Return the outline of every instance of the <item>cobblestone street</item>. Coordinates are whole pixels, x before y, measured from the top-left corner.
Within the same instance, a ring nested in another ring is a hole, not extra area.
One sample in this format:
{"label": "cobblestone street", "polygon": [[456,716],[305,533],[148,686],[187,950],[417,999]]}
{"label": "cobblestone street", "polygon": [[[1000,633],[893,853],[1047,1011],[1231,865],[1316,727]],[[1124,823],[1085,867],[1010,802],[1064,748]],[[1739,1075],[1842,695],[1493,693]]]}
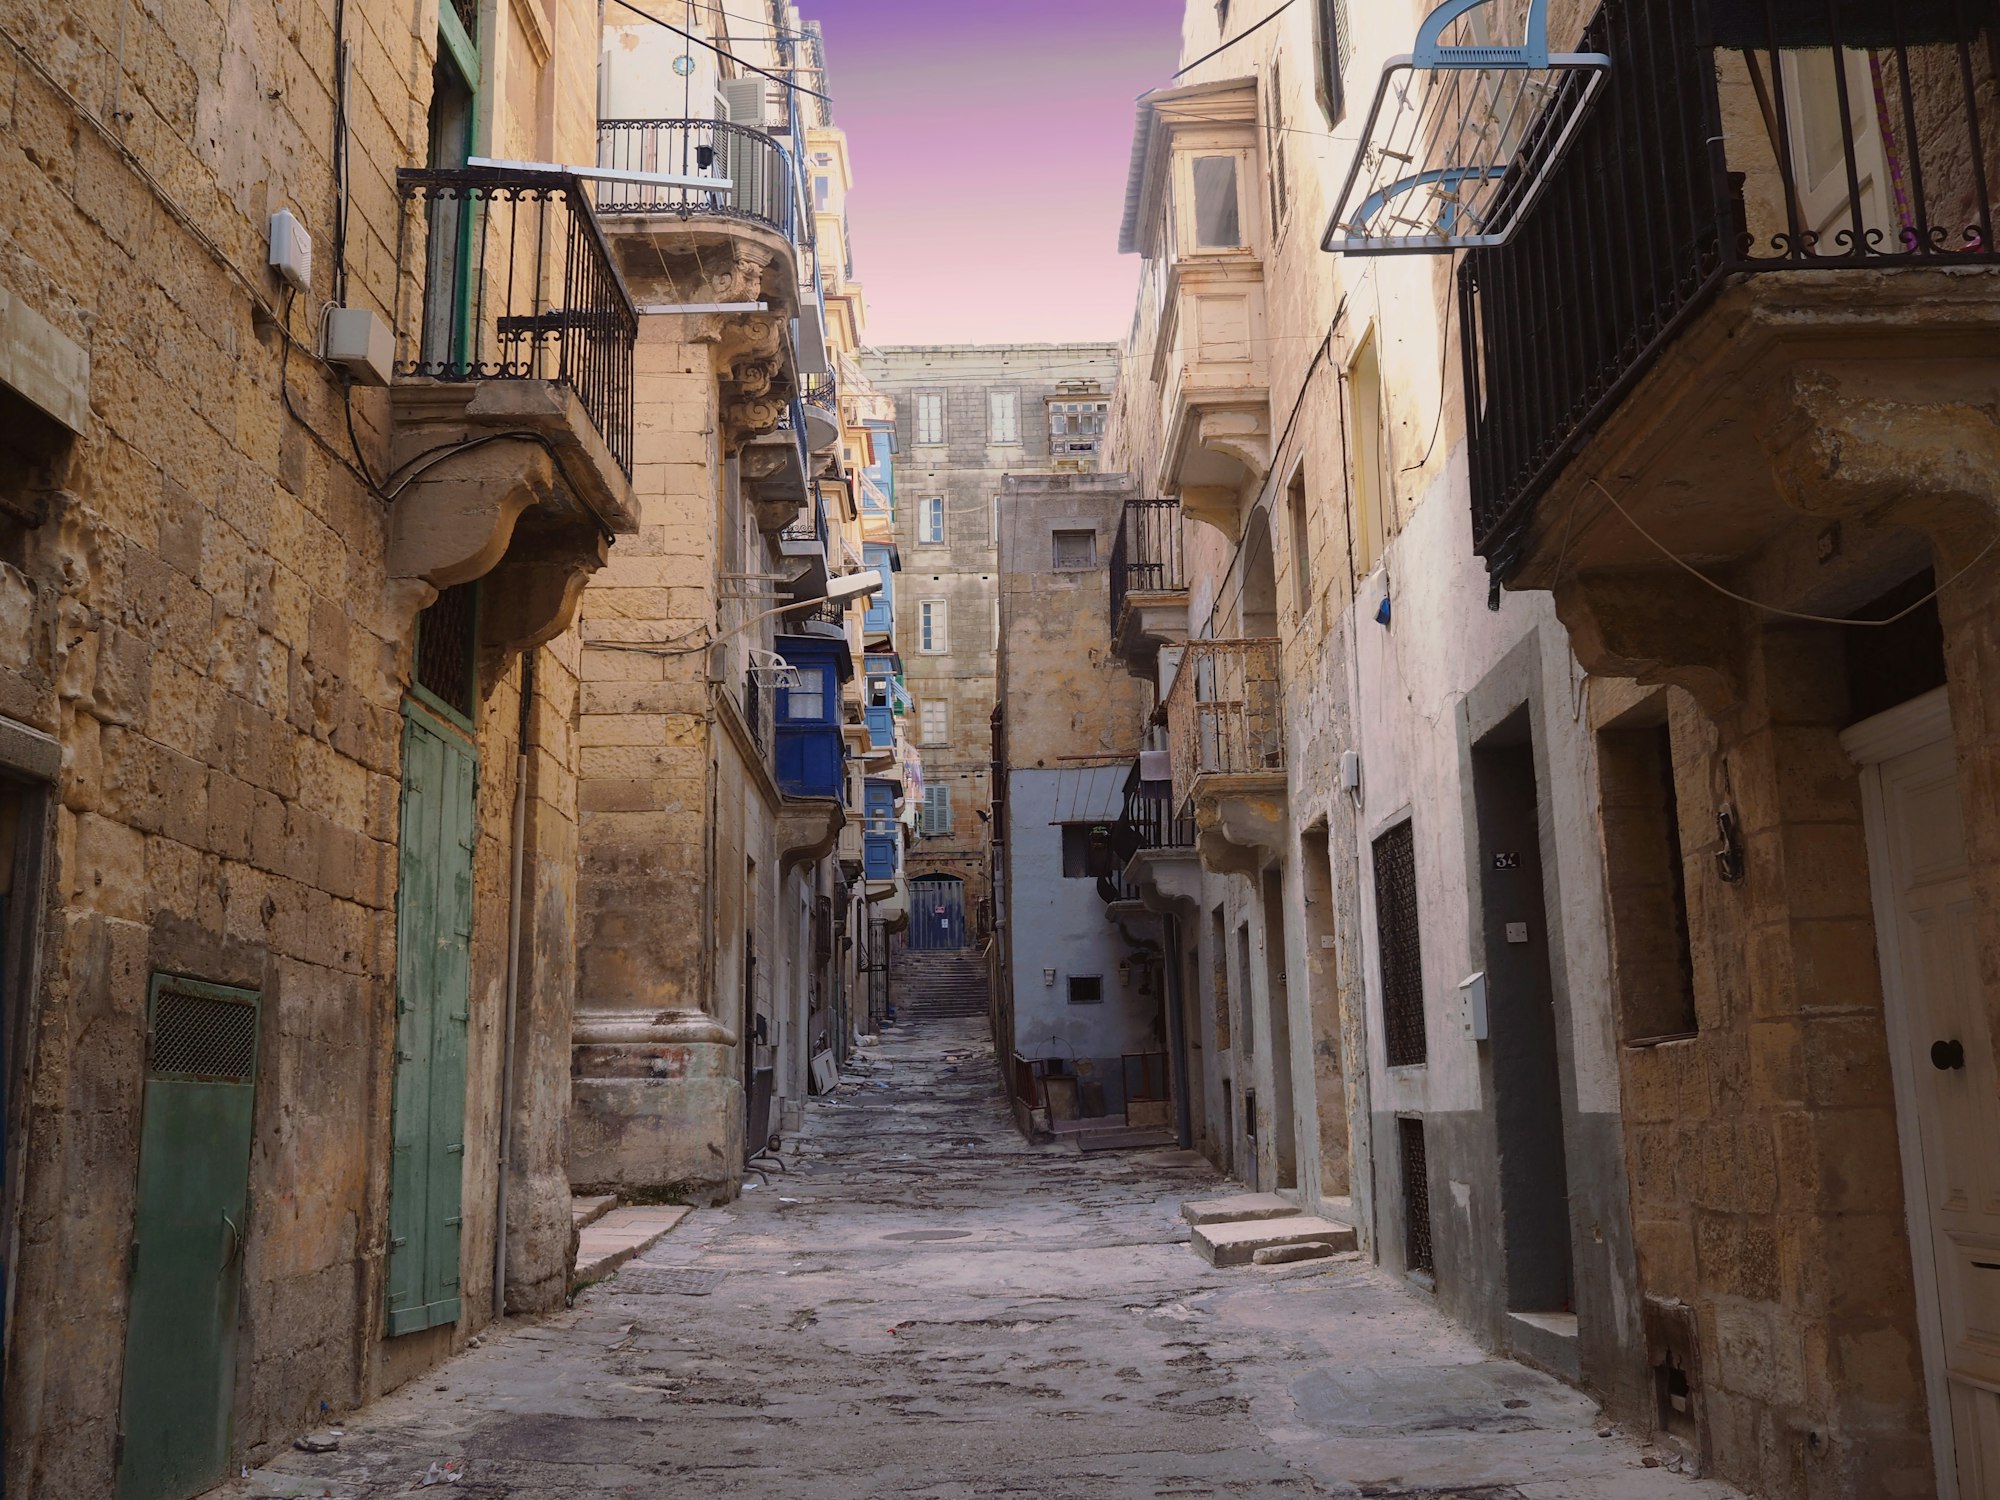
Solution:
{"label": "cobblestone street", "polygon": [[371,1497],[405,1493],[431,1473],[463,1473],[461,1495],[596,1497],[1351,1496],[1486,1500],[1688,1500],[1733,1492],[1657,1469],[1580,1394],[1516,1364],[1485,1357],[1415,1294],[1353,1256],[1303,1266],[1215,1272],[1189,1252],[1178,1203],[1220,1186],[1211,1169],[1176,1151],[1087,1156],[1023,1145],[1006,1115],[979,1021],[920,1023],[888,1038],[832,1099],[817,1102],[788,1165],[727,1209],[701,1212],[609,1280],[582,1290],[573,1310],[540,1322],[516,1321],[434,1374],[353,1417],[335,1454],[291,1453],[235,1490],[241,1496]]}

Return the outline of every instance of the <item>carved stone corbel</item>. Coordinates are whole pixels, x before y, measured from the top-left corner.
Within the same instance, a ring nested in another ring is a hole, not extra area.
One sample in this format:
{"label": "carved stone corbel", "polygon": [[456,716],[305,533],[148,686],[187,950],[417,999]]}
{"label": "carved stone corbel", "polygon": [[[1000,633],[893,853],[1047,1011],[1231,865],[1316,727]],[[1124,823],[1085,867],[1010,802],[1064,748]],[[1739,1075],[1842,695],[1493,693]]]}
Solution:
{"label": "carved stone corbel", "polygon": [[1592,676],[1633,679],[1648,685],[1670,685],[1684,688],[1711,718],[1719,717],[1744,700],[1739,644],[1748,635],[1742,609],[1665,566],[1585,572],[1561,581],[1554,590],[1555,605],[1578,661]]}

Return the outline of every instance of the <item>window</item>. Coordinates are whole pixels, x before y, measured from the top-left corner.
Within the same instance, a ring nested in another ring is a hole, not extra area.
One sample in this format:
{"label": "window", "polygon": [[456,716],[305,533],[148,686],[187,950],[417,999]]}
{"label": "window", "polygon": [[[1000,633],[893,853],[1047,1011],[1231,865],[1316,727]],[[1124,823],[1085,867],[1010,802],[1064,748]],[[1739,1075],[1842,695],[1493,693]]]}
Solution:
{"label": "window", "polygon": [[944,403],[942,393],[919,393],[916,398],[915,423],[915,443],[920,444],[941,444],[944,440]]}
{"label": "window", "polygon": [[1365,577],[1384,553],[1391,533],[1388,521],[1390,501],[1383,475],[1382,413],[1382,387],[1375,343],[1371,333],[1354,356],[1348,372],[1351,398],[1349,457],[1353,476],[1355,555],[1359,572]]}
{"label": "window", "polygon": [[798,685],[781,690],[780,716],[791,723],[823,723],[826,718],[827,690],[827,671],[824,667],[808,666],[795,669],[798,675]]}
{"label": "window", "polygon": [[1349,20],[1349,0],[1314,0],[1316,10],[1317,96],[1329,124],[1338,122],[1344,113],[1344,74],[1352,54],[1351,26]]}
{"label": "window", "polygon": [[1058,570],[1093,569],[1096,565],[1096,533],[1090,530],[1059,530],[1054,533],[1054,567]]}
{"label": "window", "polygon": [[1407,1270],[1429,1274],[1434,1272],[1426,1146],[1424,1124],[1420,1118],[1405,1116],[1397,1119],[1402,1186],[1404,1199],[1405,1262]]}
{"label": "window", "polygon": [[1692,1035],[1698,1031],[1685,880],[1685,858],[1664,693],[1599,733],[1600,788],[1615,982],[1623,1041],[1629,1045]]}
{"label": "window", "polygon": [[997,445],[1017,444],[1020,440],[1018,413],[1018,393],[1011,391],[995,391],[989,393],[989,443]]}
{"label": "window", "polygon": [[1387,1064],[1392,1067],[1425,1064],[1427,1053],[1414,848],[1413,824],[1406,819],[1378,837],[1373,844],[1374,885]]}
{"label": "window", "polygon": [[1099,975],[1086,976],[1070,976],[1068,980],[1068,1003],[1075,1005],[1103,1003],[1103,978]]}
{"label": "window", "polygon": [[923,837],[939,837],[949,835],[953,830],[953,808],[950,788],[942,784],[925,785],[919,832]]}
{"label": "window", "polygon": [[918,539],[921,544],[940,545],[946,541],[945,522],[945,501],[943,497],[926,497],[918,501]]}
{"label": "window", "polygon": [[1233,156],[1209,156],[1195,158],[1192,164],[1195,207],[1196,246],[1204,249],[1237,248],[1242,245],[1237,189],[1237,161]]}
{"label": "window", "polygon": [[1288,216],[1289,198],[1287,156],[1287,129],[1281,89],[1282,61],[1273,66],[1265,84],[1266,154],[1269,167],[1272,230],[1274,235],[1280,231]]}
{"label": "window", "polygon": [[1117,862],[1112,845],[1110,827],[1099,823],[1074,823],[1061,825],[1063,868],[1063,877],[1073,879],[1094,879],[1115,875]]}
{"label": "window", "polygon": [[1313,601],[1313,584],[1305,473],[1302,465],[1293,475],[1287,490],[1287,516],[1296,612],[1302,620],[1310,609]]}
{"label": "window", "polygon": [[925,654],[944,654],[948,649],[948,623],[946,602],[941,600],[923,600],[919,606],[919,651]]}
{"label": "window", "polygon": [[927,699],[921,706],[921,730],[923,743],[927,745],[943,745],[949,740],[949,702],[939,699]]}
{"label": "window", "polygon": [[826,174],[816,173],[813,177],[814,206],[817,211],[826,211],[829,207],[831,195],[830,180]]}

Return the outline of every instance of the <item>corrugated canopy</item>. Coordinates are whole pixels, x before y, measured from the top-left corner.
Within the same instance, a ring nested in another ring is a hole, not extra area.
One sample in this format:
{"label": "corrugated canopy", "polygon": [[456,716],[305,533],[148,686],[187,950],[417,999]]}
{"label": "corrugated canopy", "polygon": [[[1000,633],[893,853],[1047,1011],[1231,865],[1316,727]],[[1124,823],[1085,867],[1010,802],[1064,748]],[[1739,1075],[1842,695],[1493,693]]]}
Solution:
{"label": "corrugated canopy", "polygon": [[1059,773],[1052,823],[1115,823],[1123,814],[1124,788],[1131,769],[1129,763],[1105,766],[1061,768]]}

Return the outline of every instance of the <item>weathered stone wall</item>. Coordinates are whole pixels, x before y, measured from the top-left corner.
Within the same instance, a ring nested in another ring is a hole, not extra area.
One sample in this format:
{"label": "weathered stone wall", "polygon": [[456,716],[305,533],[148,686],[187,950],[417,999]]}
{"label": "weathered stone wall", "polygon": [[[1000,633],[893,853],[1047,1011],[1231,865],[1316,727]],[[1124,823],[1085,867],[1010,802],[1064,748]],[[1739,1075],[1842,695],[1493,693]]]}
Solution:
{"label": "weathered stone wall", "polygon": [[[288,11],[183,0],[150,11],[112,5],[4,8],[2,172],[9,189],[0,283],[90,352],[90,418],[35,498],[47,519],[0,537],[8,612],[0,711],[63,741],[38,1004],[8,1397],[8,1478],[24,1492],[112,1485],[149,973],[167,971],[261,990],[264,1010],[239,1348],[237,1445],[258,1452],[441,1353],[488,1317],[518,664],[506,667],[482,709],[464,1260],[465,1316],[411,1357],[380,1355],[394,999],[400,721],[413,618],[429,591],[385,582],[386,507],[365,489],[358,463],[383,471],[381,394],[355,393],[363,452],[353,457],[336,388],[309,351],[332,261],[332,5]],[[395,11],[348,7],[354,66],[350,299],[385,311],[398,305],[394,168],[423,160],[437,10],[416,3]],[[296,309],[264,262],[266,215],[289,204],[318,239],[316,279]],[[551,4],[570,90],[594,68],[587,4]],[[560,1283],[567,1244],[537,1233],[520,1247],[524,1279]],[[559,746],[537,751],[538,797],[563,808],[571,764]],[[566,948],[560,878],[550,880],[543,929],[551,952]],[[534,829],[535,865],[566,858],[560,817]],[[496,119],[552,101],[537,78],[533,98],[490,95]],[[553,1116],[539,1108],[519,1139],[539,1147]]]}

